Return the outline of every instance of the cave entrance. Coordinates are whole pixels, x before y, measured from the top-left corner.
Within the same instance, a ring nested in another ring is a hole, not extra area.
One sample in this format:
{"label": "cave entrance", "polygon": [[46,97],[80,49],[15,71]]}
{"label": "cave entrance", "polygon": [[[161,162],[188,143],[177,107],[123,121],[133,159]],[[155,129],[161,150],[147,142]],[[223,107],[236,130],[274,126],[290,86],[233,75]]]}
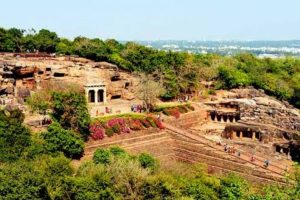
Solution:
{"label": "cave entrance", "polygon": [[97,93],[99,94],[97,94],[98,96],[98,102],[104,102],[104,90],[100,89],[100,91],[99,89]]}
{"label": "cave entrance", "polygon": [[93,103],[95,103],[95,91],[94,90],[90,90],[88,93],[88,102]]}

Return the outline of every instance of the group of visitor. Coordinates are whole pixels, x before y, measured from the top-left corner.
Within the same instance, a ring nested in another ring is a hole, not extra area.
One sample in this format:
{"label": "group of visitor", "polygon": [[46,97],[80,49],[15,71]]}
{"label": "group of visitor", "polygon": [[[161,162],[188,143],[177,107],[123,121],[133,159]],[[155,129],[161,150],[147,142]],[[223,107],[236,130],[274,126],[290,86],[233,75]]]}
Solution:
{"label": "group of visitor", "polygon": [[189,101],[190,97],[191,96],[187,95],[183,97],[179,97],[177,101],[180,102],[180,103]]}
{"label": "group of visitor", "polygon": [[52,122],[51,118],[46,117],[44,118],[43,118],[42,123],[43,127],[45,125],[50,125]]}
{"label": "group of visitor", "polygon": [[[222,143],[220,139],[217,143],[217,145],[222,146],[224,146],[224,150],[226,152],[231,153],[229,154],[233,154],[237,153],[237,156],[241,157],[239,156],[241,156],[241,152],[238,150],[233,146],[229,146],[229,145],[225,143],[224,145]],[[268,167],[270,163],[270,162],[267,158],[264,162],[264,167],[267,168],[268,168]],[[253,154],[250,159],[251,162],[255,162],[256,159],[255,158]]]}
{"label": "group of visitor", "polygon": [[236,152],[236,148],[234,146],[230,146],[227,144],[225,144],[224,147],[224,151],[229,153],[230,154],[235,154]]}
{"label": "group of visitor", "polygon": [[132,104],[131,109],[132,112],[140,112],[138,113],[145,112],[146,111],[145,107],[139,104]]}

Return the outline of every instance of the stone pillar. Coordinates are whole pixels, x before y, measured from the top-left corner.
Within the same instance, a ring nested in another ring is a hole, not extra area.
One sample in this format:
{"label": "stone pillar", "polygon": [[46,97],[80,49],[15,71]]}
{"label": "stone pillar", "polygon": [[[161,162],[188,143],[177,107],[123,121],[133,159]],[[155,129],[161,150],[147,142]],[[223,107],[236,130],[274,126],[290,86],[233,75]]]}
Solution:
{"label": "stone pillar", "polygon": [[255,140],[255,132],[251,132],[252,135],[252,139]]}
{"label": "stone pillar", "polygon": [[232,131],[231,135],[232,133],[232,137],[234,140],[237,136],[237,135],[236,131]]}
{"label": "stone pillar", "polygon": [[241,131],[240,133],[240,137],[242,140],[243,136],[243,131]]}
{"label": "stone pillar", "polygon": [[95,94],[94,97],[95,103],[98,103],[98,90],[96,89],[94,89]]}
{"label": "stone pillar", "polygon": [[103,103],[106,103],[107,102],[106,95],[106,87],[104,87],[103,90]]}
{"label": "stone pillar", "polygon": [[85,92],[87,103],[91,103],[89,101],[89,89],[85,88]]}

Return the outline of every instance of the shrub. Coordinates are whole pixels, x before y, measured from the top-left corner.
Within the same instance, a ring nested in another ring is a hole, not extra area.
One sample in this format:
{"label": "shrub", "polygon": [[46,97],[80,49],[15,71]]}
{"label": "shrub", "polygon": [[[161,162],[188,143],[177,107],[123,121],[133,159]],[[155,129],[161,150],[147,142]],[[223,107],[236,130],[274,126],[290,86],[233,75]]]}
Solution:
{"label": "shrub", "polygon": [[153,118],[153,120],[155,123],[156,127],[160,129],[164,129],[165,128],[160,120],[159,120],[155,118]]}
{"label": "shrub", "polygon": [[155,121],[153,117],[146,117],[146,119],[149,123],[151,127],[157,127],[157,123]]}
{"label": "shrub", "polygon": [[116,124],[111,127],[114,133],[120,134],[121,133],[121,129],[120,124]]}
{"label": "shrub", "polygon": [[185,106],[187,105],[179,105],[181,106],[177,106],[179,112],[182,113],[187,113],[189,111],[187,107]]}
{"label": "shrub", "polygon": [[189,110],[194,111],[195,109],[192,105],[188,104],[186,104],[186,106]]}
{"label": "shrub", "polygon": [[46,144],[46,150],[51,153],[55,153],[59,151],[63,152],[67,157],[72,158],[78,158],[82,155],[84,146],[84,143],[82,139],[76,135],[76,133],[72,131],[63,129],[58,123],[52,123],[48,128],[47,132],[42,133],[41,137],[45,140]]}
{"label": "shrub", "polygon": [[163,111],[163,115],[164,114],[168,116],[172,115],[171,114],[169,109],[164,109]]}
{"label": "shrub", "polygon": [[229,175],[221,179],[220,196],[222,200],[233,199],[231,200],[243,199],[243,198],[247,191],[249,187],[247,184],[247,182],[241,178],[233,174],[229,174]]}
{"label": "shrub", "polygon": [[103,149],[99,148],[101,149],[97,149],[94,154],[93,157],[93,159],[94,163],[99,164],[109,164],[111,160],[111,152],[109,150]]}
{"label": "shrub", "polygon": [[103,139],[105,134],[105,130],[100,123],[94,123],[96,124],[92,124],[90,127],[91,138],[94,140],[101,140]]}
{"label": "shrub", "polygon": [[192,180],[192,181],[188,183],[186,188],[185,191],[186,195],[187,195],[194,198],[195,199],[202,199],[204,200],[208,199],[213,200],[218,200],[218,194],[214,191],[212,187],[208,186],[203,182],[200,180]]}
{"label": "shrub", "polygon": [[131,130],[139,130],[143,129],[143,126],[141,122],[139,121],[141,120],[135,119],[129,121],[129,126]]}
{"label": "shrub", "polygon": [[143,168],[147,168],[151,170],[152,171],[156,170],[158,168],[158,164],[157,160],[156,160],[150,155],[146,153],[143,153],[138,156],[138,160],[140,164]]}
{"label": "shrub", "polygon": [[178,108],[176,107],[168,109],[169,114],[177,119],[180,118],[180,113]]}
{"label": "shrub", "polygon": [[110,149],[109,149],[111,153],[115,156],[123,156],[127,154],[124,149],[120,148],[122,147],[115,146],[114,147],[110,147]]}
{"label": "shrub", "polygon": [[149,121],[146,120],[148,119],[142,119],[140,120],[142,124],[145,128],[147,128],[151,127],[151,123],[150,125]]}
{"label": "shrub", "polygon": [[106,130],[105,128],[105,133],[108,137],[112,137],[114,134],[114,130],[111,128],[107,128]]}
{"label": "shrub", "polygon": [[121,118],[113,118],[115,119],[111,119],[107,122],[107,126],[110,127],[114,127],[112,126],[119,124],[117,125],[124,126],[125,124],[125,119]]}
{"label": "shrub", "polygon": [[130,133],[130,128],[129,128],[125,126],[124,126],[122,127],[121,128],[121,133]]}

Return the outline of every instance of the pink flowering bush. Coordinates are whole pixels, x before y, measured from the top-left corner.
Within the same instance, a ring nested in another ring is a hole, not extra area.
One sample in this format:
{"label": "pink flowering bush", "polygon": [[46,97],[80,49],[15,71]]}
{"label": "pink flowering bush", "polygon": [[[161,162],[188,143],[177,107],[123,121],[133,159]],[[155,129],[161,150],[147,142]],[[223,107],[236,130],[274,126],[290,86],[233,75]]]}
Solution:
{"label": "pink flowering bush", "polygon": [[100,140],[104,138],[105,136],[110,137],[114,136],[116,134],[127,134],[131,132],[132,131],[136,131],[152,127],[163,129],[164,128],[162,124],[159,120],[152,116],[140,116],[136,117],[128,117],[122,118],[120,117],[107,120],[97,121],[92,124],[91,124],[89,129],[91,133],[90,137],[94,140]]}
{"label": "pink flowering bush", "polygon": [[107,123],[107,125],[108,127],[112,127],[117,124],[119,124],[121,126],[125,126],[125,119],[121,118],[113,118],[115,119],[110,119]]}
{"label": "pink flowering bush", "polygon": [[95,123],[91,125],[89,129],[91,134],[91,138],[94,140],[101,140],[103,139],[105,134],[105,130],[100,123]]}

